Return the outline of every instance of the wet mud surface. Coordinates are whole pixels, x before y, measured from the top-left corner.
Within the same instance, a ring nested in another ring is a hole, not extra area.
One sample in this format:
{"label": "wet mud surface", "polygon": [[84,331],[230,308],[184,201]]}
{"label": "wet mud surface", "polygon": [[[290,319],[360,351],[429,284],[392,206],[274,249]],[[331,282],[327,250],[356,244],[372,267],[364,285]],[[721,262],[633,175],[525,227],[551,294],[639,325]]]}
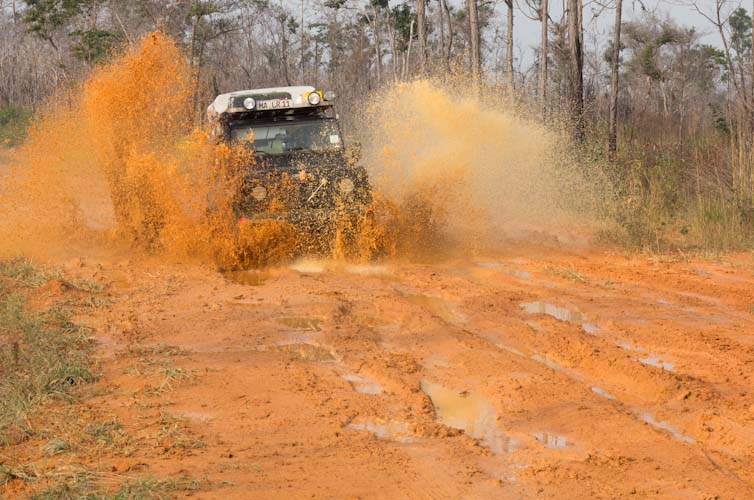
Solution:
{"label": "wet mud surface", "polygon": [[[118,470],[137,470],[155,476],[180,474],[208,478],[213,486],[194,497],[223,499],[266,498],[565,498],[619,498],[754,498],[754,259],[747,255],[728,256],[716,261],[671,259],[519,248],[477,261],[453,259],[435,263],[386,263],[371,267],[314,261],[226,276],[203,268],[124,260],[92,260],[72,272],[97,275],[110,293],[112,304],[83,318],[95,328],[103,373],[100,383],[105,393],[86,402],[114,413],[139,444],[126,458],[98,457]],[[185,431],[203,446],[166,449],[147,437],[166,412],[183,417]],[[161,376],[143,368],[145,359],[168,359],[176,373],[188,374],[161,385]],[[577,280],[560,269],[578,269]]]}

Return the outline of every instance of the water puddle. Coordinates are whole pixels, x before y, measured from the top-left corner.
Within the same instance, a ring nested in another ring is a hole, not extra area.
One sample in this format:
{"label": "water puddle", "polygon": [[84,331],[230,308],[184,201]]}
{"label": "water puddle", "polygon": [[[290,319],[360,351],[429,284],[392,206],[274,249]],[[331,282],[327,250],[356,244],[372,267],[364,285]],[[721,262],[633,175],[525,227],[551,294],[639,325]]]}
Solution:
{"label": "water puddle", "polygon": [[643,364],[663,369],[670,372],[674,371],[674,364],[671,362],[664,361],[659,357],[655,355],[650,355],[642,358],[638,358],[638,361]]}
{"label": "water puddle", "polygon": [[665,421],[656,421],[651,414],[647,412],[638,411],[637,413],[642,420],[648,424],[658,429],[668,432],[676,439],[686,443],[693,444],[694,440],[692,437],[684,435],[675,428]]}
{"label": "water puddle", "polygon": [[[480,262],[476,262],[475,266],[490,269],[501,269],[507,267],[504,263],[496,261],[484,261]],[[527,271],[518,269],[509,269],[504,272],[509,275],[521,279],[528,280],[532,278],[531,274]]]}
{"label": "water puddle", "polygon": [[378,439],[403,443],[411,443],[415,441],[407,423],[396,421],[377,421],[367,420],[367,421],[356,423],[349,423],[346,427],[350,429],[362,431],[367,431],[375,435]]}
{"label": "water puddle", "polygon": [[642,348],[625,341],[616,344],[621,348],[625,350],[641,354],[643,357],[636,358],[637,361],[643,364],[661,369],[667,371],[674,372],[674,363],[665,360],[660,356],[649,352]]}
{"label": "water puddle", "polygon": [[304,361],[323,362],[334,361],[335,359],[334,353],[330,350],[320,345],[309,343],[291,343],[293,344],[279,345],[275,347],[279,350],[287,353],[294,359]]}
{"label": "water puddle", "polygon": [[536,439],[546,447],[552,449],[562,449],[566,448],[569,444],[568,440],[563,436],[552,434],[545,432],[535,432],[534,435]]}
{"label": "water puddle", "polygon": [[600,396],[609,400],[616,400],[615,396],[614,396],[602,389],[596,386],[592,386],[591,389],[594,393]]}
{"label": "water puddle", "polygon": [[597,335],[600,331],[598,327],[590,323],[582,323],[582,328],[585,333],[593,335]]}
{"label": "water puddle", "polygon": [[425,380],[421,381],[421,388],[431,399],[435,409],[437,420],[446,426],[462,430],[469,436],[478,440],[496,454],[501,454],[511,451],[516,442],[496,427],[497,415],[493,406],[487,399],[470,392],[459,392],[431,382]]}
{"label": "water puddle", "polygon": [[409,301],[426,309],[443,320],[451,324],[458,323],[463,323],[469,320],[464,314],[457,311],[455,304],[439,297],[427,295],[408,295],[407,298]]}
{"label": "water puddle", "polygon": [[521,308],[526,312],[530,314],[542,314],[550,316],[560,321],[571,323],[580,323],[584,332],[591,335],[595,335],[599,332],[599,328],[595,325],[586,321],[585,315],[575,310],[540,301],[525,303],[521,304]]}
{"label": "water puddle", "polygon": [[376,382],[367,378],[353,374],[345,374],[340,376],[349,382],[356,392],[367,394],[379,394],[383,392],[382,386]]}
{"label": "water puddle", "polygon": [[548,315],[560,321],[575,323],[581,323],[585,318],[580,312],[570,309],[564,307],[560,307],[550,303],[538,301],[521,304],[521,308],[526,312],[530,314],[543,314]]}
{"label": "water puddle", "polygon": [[244,271],[233,271],[224,273],[224,277],[231,282],[249,286],[260,286],[264,284],[269,277],[268,273],[252,270],[246,270]]}
{"label": "water puddle", "polygon": [[320,324],[320,320],[315,318],[299,317],[282,317],[277,319],[278,322],[292,329],[302,331],[318,332],[321,331]]}

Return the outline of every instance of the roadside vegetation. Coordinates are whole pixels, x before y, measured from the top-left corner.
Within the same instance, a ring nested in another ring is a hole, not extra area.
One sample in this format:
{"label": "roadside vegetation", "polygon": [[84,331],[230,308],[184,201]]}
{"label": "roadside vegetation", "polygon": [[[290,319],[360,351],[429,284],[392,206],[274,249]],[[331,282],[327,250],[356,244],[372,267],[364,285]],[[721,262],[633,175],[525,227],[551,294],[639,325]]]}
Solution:
{"label": "roadside vegetation", "polygon": [[40,270],[34,267],[25,258],[0,263],[0,445],[7,445],[24,440],[32,432],[30,415],[41,406],[51,401],[70,401],[78,387],[94,380],[89,329],[71,322],[71,310],[56,304],[40,310],[29,307],[25,297],[29,289],[37,288],[52,279],[58,279],[59,273]]}
{"label": "roadside vegetation", "polygon": [[10,148],[19,145],[25,138],[31,115],[31,113],[28,109],[11,105],[0,106],[0,147]]}
{"label": "roadside vegetation", "polygon": [[[97,282],[67,277],[60,270],[42,268],[23,258],[0,260],[0,500],[23,498],[31,500],[153,500],[173,498],[178,492],[192,492],[206,487],[208,481],[186,477],[167,478],[118,476],[98,466],[86,465],[79,457],[131,456],[137,446],[118,418],[86,405],[87,398],[101,394],[104,389],[95,384],[98,371],[89,328],[74,322],[75,313],[110,305]],[[203,447],[203,443],[187,430],[185,420],[164,413],[159,433],[155,437],[164,449],[172,452]],[[154,391],[166,391],[189,375],[167,363],[161,363],[162,370],[153,374],[158,384]],[[167,347],[154,353],[178,354]]]}

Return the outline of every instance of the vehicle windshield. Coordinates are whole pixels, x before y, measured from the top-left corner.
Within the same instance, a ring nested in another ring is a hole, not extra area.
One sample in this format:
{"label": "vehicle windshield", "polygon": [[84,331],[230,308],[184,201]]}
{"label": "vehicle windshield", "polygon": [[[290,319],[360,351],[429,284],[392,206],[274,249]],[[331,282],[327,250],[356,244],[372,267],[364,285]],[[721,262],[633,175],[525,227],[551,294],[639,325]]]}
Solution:
{"label": "vehicle windshield", "polygon": [[231,125],[231,138],[233,142],[239,143],[251,148],[258,153],[276,155],[294,151],[327,151],[338,150],[343,146],[336,122],[330,119],[322,120],[294,121],[262,124],[251,122],[243,122]]}

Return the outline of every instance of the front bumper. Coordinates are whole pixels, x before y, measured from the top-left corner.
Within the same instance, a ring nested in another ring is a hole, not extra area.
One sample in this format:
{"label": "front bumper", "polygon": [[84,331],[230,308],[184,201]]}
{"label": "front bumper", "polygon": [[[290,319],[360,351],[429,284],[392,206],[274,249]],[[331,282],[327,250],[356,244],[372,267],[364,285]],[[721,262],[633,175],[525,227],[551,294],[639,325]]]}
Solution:
{"label": "front bumper", "polygon": [[297,226],[312,226],[330,223],[340,220],[344,218],[364,216],[371,212],[371,205],[359,204],[353,204],[348,206],[325,208],[297,209],[277,212],[265,212],[253,213],[239,216],[238,220],[239,224],[248,222],[252,223],[256,221],[274,220],[285,221]]}

